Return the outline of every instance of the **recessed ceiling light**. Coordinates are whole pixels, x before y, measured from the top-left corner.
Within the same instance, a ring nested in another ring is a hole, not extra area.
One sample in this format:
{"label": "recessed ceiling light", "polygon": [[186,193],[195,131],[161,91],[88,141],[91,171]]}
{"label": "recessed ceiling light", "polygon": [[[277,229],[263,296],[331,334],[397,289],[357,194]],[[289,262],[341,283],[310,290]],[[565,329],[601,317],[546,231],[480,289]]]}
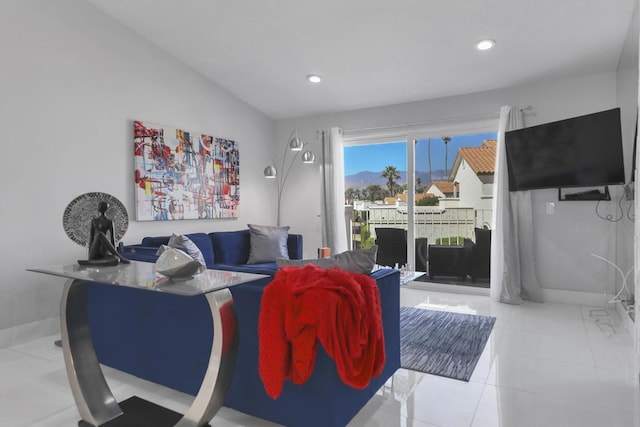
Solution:
{"label": "recessed ceiling light", "polygon": [[479,50],[484,51],[492,49],[496,44],[497,43],[493,40],[489,39],[485,39],[478,42],[477,41],[476,48]]}
{"label": "recessed ceiling light", "polygon": [[312,74],[307,76],[307,80],[311,83],[320,83],[322,80],[322,76]]}

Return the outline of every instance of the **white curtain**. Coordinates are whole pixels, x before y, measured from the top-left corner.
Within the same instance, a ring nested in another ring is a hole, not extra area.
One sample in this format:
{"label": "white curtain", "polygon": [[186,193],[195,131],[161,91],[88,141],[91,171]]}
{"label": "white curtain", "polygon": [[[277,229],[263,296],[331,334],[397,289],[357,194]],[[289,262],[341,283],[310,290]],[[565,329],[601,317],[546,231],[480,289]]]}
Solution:
{"label": "white curtain", "polygon": [[518,107],[502,106],[500,113],[494,182],[493,204],[494,226],[492,236],[490,294],[493,299],[504,303],[519,304],[526,300],[543,302],[542,293],[536,274],[536,266],[533,242],[534,238],[531,195],[530,191],[509,192],[505,139],[505,132],[523,127],[523,113]]}
{"label": "white curtain", "polygon": [[322,235],[323,245],[330,248],[333,255],[347,250],[348,246],[345,215],[344,161],[342,129],[335,127],[330,130],[328,137],[326,131],[321,131],[320,136],[322,148],[322,163],[321,167],[322,187]]}

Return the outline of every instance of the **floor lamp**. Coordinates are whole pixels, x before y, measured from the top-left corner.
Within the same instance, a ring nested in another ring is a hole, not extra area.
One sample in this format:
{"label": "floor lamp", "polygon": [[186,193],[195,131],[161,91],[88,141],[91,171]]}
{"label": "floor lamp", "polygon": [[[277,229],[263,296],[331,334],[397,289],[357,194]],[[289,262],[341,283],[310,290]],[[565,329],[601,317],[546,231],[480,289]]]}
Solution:
{"label": "floor lamp", "polygon": [[[270,179],[277,179],[277,226],[280,226],[281,199],[282,197],[284,187],[291,169],[295,161],[302,151],[305,144],[297,135],[297,129],[294,129],[289,137],[283,154],[281,167],[279,172],[273,164],[267,166],[264,170],[264,177]],[[315,160],[315,154],[311,151],[303,151],[301,158],[302,162],[306,164],[312,164]],[[293,157],[291,156],[287,165],[287,156],[292,151]]]}

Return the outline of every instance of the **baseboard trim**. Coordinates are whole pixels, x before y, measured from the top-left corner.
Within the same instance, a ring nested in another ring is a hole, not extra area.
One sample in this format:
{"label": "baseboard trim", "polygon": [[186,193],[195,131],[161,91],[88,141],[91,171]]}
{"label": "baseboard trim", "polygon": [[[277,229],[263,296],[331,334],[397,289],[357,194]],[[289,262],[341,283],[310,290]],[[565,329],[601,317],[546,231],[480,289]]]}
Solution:
{"label": "baseboard trim", "polygon": [[[602,293],[596,293],[576,291],[549,289],[542,288],[543,302],[548,302],[569,304],[593,306],[605,306],[612,299],[613,295],[606,295]],[[442,284],[430,282],[412,281],[403,287],[432,291],[473,295],[490,296],[490,289],[448,284]]]}
{"label": "baseboard trim", "polygon": [[442,292],[473,295],[489,296],[490,292],[489,288],[484,288],[468,286],[464,286],[449,284],[443,284],[431,282],[414,281],[402,286],[405,287],[415,289]]}
{"label": "baseboard trim", "polygon": [[542,293],[544,302],[549,302],[580,305],[595,306],[603,306],[607,305],[611,297],[602,293],[598,293],[575,291],[542,288]]}
{"label": "baseboard trim", "polygon": [[0,348],[5,348],[40,338],[60,333],[60,320],[58,316],[49,318],[5,329],[0,330]]}

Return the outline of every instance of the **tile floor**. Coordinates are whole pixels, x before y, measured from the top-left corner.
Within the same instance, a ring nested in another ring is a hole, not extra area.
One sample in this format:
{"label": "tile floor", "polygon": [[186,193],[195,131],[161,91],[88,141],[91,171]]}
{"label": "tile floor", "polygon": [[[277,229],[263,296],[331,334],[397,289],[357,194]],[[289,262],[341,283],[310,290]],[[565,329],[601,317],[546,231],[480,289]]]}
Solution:
{"label": "tile floor", "polygon": [[[401,369],[371,400],[351,422],[349,426],[420,427],[432,426],[515,427],[569,427],[640,426],[640,391],[633,379],[633,336],[612,308],[608,314],[602,308],[549,303],[512,306],[493,302],[487,296],[455,294],[423,290],[404,286],[401,295],[401,305],[495,316],[497,320],[489,341],[469,383]],[[53,345],[54,336],[0,350],[0,426],[75,427],[78,417],[66,378],[61,350]],[[117,399],[121,400],[134,394],[182,412],[189,404],[191,397],[152,384],[105,367],[105,375]],[[212,421],[214,427],[241,426],[276,426],[224,407]]]}

